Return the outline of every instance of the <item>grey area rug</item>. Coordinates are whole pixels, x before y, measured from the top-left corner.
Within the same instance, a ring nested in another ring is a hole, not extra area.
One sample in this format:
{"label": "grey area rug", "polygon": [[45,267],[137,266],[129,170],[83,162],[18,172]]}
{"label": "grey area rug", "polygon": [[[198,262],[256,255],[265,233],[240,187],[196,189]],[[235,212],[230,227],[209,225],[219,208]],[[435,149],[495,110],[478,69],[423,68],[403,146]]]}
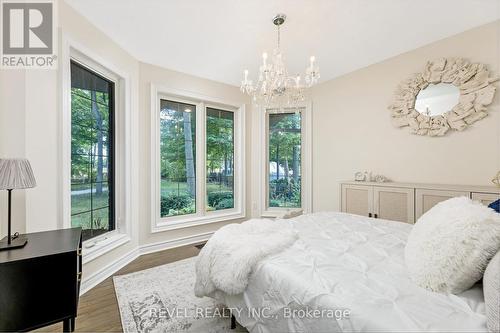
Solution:
{"label": "grey area rug", "polygon": [[230,315],[228,310],[210,298],[197,298],[194,294],[195,272],[195,257],[121,276],[115,276],[113,279],[120,312],[123,329],[125,333],[140,332],[226,332],[230,333],[247,332],[244,328],[238,325],[234,330],[230,330]]}

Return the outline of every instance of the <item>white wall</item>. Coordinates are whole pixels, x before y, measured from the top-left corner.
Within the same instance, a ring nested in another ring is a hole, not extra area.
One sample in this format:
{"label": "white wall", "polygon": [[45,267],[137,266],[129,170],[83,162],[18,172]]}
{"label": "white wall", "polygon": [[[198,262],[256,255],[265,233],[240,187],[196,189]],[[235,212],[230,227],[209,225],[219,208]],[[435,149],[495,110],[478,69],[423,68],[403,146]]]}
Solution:
{"label": "white wall", "polygon": [[[0,157],[25,157],[25,87],[26,79],[24,70],[0,70]],[[25,223],[25,191],[13,191],[12,196],[12,225],[13,231],[25,232],[26,228]],[[7,191],[0,191],[0,238],[6,235],[7,231]]]}
{"label": "white wall", "polygon": [[414,73],[422,71],[427,60],[443,57],[462,57],[487,64],[496,74],[500,74],[500,20],[440,41],[359,70],[316,86],[312,89],[313,110],[313,202],[315,211],[339,210],[339,181],[352,180],[356,171],[370,170],[386,176],[395,181],[455,184],[487,185],[500,168],[500,95],[499,91],[489,109],[491,115],[462,132],[453,132],[444,137],[423,137],[410,134],[408,128],[399,129],[392,126],[387,106],[392,102],[393,94],[398,84]]}
{"label": "white wall", "polygon": [[58,216],[59,203],[58,199],[58,179],[60,167],[57,163],[59,157],[58,152],[59,136],[58,119],[59,113],[57,101],[58,95],[58,89],[57,72],[52,70],[31,71],[27,69],[25,89],[26,93],[25,116],[25,156],[29,159],[38,184],[34,189],[25,190],[26,196],[26,232],[35,232],[58,228],[58,219],[53,217]]}
{"label": "white wall", "polygon": [[[56,101],[57,72],[50,70],[11,70],[0,70],[0,156],[9,158],[22,157],[28,158],[33,168],[37,186],[31,189],[13,191],[13,209],[12,216],[13,232],[34,232],[42,230],[57,228],[57,203],[54,199],[57,195],[57,123],[58,111]],[[6,233],[6,208],[7,196],[3,190],[0,194],[0,220],[2,235]]]}

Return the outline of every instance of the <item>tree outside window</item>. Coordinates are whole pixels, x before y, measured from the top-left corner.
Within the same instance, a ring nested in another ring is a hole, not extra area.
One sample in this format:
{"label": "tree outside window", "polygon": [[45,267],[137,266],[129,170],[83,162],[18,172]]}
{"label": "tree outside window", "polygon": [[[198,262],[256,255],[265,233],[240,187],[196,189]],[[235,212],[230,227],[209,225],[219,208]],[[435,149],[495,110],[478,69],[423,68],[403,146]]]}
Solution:
{"label": "tree outside window", "polygon": [[269,207],[301,208],[301,143],[302,139],[301,132],[301,113],[269,113],[268,120],[269,125],[268,129],[269,165],[268,193]]}

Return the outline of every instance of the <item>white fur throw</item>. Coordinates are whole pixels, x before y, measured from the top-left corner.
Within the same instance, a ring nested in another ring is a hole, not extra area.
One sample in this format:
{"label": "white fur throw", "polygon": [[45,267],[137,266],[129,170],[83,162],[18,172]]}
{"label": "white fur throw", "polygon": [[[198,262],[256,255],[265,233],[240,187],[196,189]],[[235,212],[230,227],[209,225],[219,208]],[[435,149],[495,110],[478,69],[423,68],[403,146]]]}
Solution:
{"label": "white fur throw", "polygon": [[422,216],[416,223],[409,236],[405,251],[405,260],[411,277],[416,284],[427,289],[438,292],[458,294],[468,289],[476,282],[481,279],[490,259],[494,256],[500,247],[500,214],[478,202],[474,202],[467,197],[460,197],[447,200],[436,205]]}
{"label": "white fur throw", "polygon": [[230,295],[238,294],[244,291],[248,283],[249,276],[257,263],[266,256],[277,253],[294,243],[298,236],[296,232],[286,220],[253,219],[239,224],[230,224],[223,227],[216,232],[202,249],[198,256],[196,263],[196,272],[195,295],[199,297],[210,296],[216,290],[220,290]]}

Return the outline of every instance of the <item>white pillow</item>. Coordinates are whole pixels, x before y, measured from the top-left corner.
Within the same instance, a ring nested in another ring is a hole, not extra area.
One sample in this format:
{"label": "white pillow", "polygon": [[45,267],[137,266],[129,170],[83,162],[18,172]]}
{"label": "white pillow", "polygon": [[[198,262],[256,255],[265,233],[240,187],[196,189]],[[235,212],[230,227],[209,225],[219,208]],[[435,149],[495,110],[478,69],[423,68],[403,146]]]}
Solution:
{"label": "white pillow", "polygon": [[482,278],[485,269],[489,261],[500,248],[500,214],[485,206],[466,197],[460,197],[447,200],[436,205],[422,216],[414,226],[409,236],[405,251],[406,264],[412,279],[417,285],[433,291],[458,294],[468,289],[476,282]]}

